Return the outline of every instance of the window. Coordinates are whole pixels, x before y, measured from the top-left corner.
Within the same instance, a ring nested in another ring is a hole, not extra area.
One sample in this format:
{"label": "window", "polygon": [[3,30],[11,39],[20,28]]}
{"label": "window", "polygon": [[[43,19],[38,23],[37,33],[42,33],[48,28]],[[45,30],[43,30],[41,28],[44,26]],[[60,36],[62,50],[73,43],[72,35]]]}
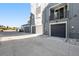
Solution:
{"label": "window", "polygon": [[55,19],[59,19],[60,18],[59,15],[59,10],[56,10],[54,14],[55,18]]}
{"label": "window", "polygon": [[53,20],[54,18],[54,9],[50,9],[50,20]]}
{"label": "window", "polygon": [[68,16],[67,5],[64,5],[64,6],[58,9],[51,8],[50,11],[50,20],[58,19],[67,18]]}
{"label": "window", "polygon": [[40,6],[36,8],[36,15],[40,14],[41,12],[41,6]]}
{"label": "window", "polygon": [[60,19],[64,18],[64,8],[61,8],[60,11]]}
{"label": "window", "polygon": [[36,18],[40,18],[41,17],[40,13],[41,15],[41,6],[38,6],[36,9]]}
{"label": "window", "polygon": [[65,18],[69,17],[68,16],[67,5],[65,5]]}

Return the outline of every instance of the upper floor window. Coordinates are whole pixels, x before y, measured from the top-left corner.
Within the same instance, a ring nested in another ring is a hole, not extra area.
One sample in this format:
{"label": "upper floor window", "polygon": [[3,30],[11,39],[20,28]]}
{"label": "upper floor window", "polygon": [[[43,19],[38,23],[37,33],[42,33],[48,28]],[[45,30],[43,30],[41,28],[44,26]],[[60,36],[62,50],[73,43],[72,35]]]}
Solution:
{"label": "upper floor window", "polygon": [[55,19],[59,19],[60,18],[59,14],[59,10],[55,10],[54,15]]}
{"label": "upper floor window", "polygon": [[41,6],[40,6],[36,8],[36,18],[40,18],[41,16],[40,17],[41,11]]}
{"label": "upper floor window", "polygon": [[67,9],[67,5],[65,5],[65,18],[67,18],[69,14],[68,13]]}
{"label": "upper floor window", "polygon": [[[62,19],[62,18],[67,18],[68,15],[68,11],[67,11],[67,5],[65,5],[57,9],[54,9],[54,8],[50,8],[53,9],[53,12],[52,12],[52,10],[50,10],[50,15],[52,19]],[[53,14],[52,14],[53,13]]]}
{"label": "upper floor window", "polygon": [[64,18],[64,8],[60,8],[60,19]]}
{"label": "upper floor window", "polygon": [[54,19],[54,10],[52,9],[50,9],[50,20]]}

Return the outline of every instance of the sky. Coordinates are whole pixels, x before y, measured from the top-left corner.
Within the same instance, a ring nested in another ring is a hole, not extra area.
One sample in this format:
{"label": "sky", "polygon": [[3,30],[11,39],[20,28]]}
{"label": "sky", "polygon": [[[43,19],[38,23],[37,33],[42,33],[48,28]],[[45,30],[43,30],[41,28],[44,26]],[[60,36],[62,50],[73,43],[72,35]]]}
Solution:
{"label": "sky", "polygon": [[11,26],[16,26],[17,27],[27,23],[27,21],[29,17],[31,12],[30,13],[31,9],[30,4],[28,3],[0,3],[0,25]]}

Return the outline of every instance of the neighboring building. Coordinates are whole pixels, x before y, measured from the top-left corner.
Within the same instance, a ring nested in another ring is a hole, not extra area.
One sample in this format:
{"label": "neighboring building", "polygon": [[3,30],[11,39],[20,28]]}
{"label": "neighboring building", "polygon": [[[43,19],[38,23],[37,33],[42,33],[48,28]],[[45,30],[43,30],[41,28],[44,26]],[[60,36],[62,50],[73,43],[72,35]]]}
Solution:
{"label": "neighboring building", "polygon": [[30,33],[30,24],[23,24],[25,25],[21,25],[21,30],[22,28],[23,32]]}
{"label": "neighboring building", "polygon": [[43,34],[43,27],[42,16],[42,12],[44,8],[46,5],[46,4],[41,3],[43,4],[36,3],[32,3],[31,6],[31,15],[30,20],[31,18],[30,22],[31,20],[31,33],[42,34]]}

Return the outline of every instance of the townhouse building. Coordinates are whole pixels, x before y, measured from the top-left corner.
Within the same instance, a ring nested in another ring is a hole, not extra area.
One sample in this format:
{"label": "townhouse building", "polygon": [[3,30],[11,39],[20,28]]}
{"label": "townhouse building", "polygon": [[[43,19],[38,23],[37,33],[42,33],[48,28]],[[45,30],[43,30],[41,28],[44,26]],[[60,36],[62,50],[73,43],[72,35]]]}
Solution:
{"label": "townhouse building", "polygon": [[31,4],[31,8],[32,6],[31,11],[31,18],[30,16],[31,20],[31,33],[35,33],[44,34],[51,36],[59,37],[70,38],[79,38],[79,7],[78,9],[79,4],[77,3],[40,3],[42,4],[36,3],[37,4],[33,3],[35,4]]}
{"label": "townhouse building", "polygon": [[53,3],[55,4],[49,3],[45,9],[44,11],[43,9],[44,14],[43,12],[44,17],[43,20],[45,20],[44,23],[45,21],[44,25],[44,29],[45,27],[44,32],[44,33],[49,35],[50,36],[60,37],[69,38],[79,38],[79,29],[78,31],[79,27],[79,7],[78,9],[79,4],[77,3]]}

